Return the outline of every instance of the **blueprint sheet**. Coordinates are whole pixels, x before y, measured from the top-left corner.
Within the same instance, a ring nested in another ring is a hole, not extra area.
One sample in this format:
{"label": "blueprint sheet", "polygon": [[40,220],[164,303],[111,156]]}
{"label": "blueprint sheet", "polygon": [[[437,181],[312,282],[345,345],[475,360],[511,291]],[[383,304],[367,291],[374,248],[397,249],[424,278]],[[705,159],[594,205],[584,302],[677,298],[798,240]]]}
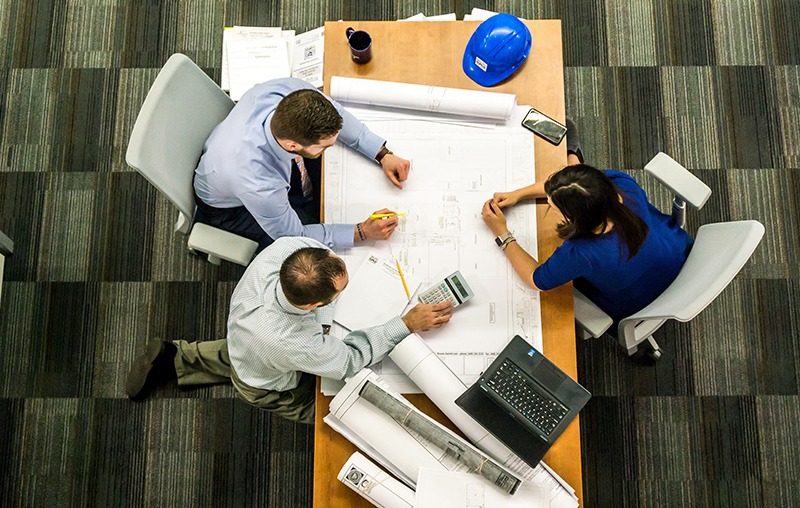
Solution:
{"label": "blueprint sheet", "polygon": [[[541,350],[541,325],[539,295],[521,281],[494,242],[494,236],[481,219],[481,206],[495,192],[515,189],[533,183],[535,174],[533,136],[519,124],[529,107],[518,106],[509,122],[490,129],[426,121],[371,119],[365,122],[371,130],[389,140],[388,144],[398,156],[411,160],[411,171],[402,191],[394,187],[375,163],[338,143],[325,152],[325,223],[353,223],[362,221],[373,212],[384,207],[407,213],[389,241],[337,251],[353,274],[370,249],[385,250],[387,256],[394,257],[413,278],[423,282],[423,287],[459,269],[475,293],[474,299],[456,309],[450,323],[442,329],[420,334],[447,365],[467,385],[472,384],[515,333],[523,336]],[[505,212],[509,227],[524,249],[535,256],[538,251],[535,208],[533,203],[522,203]],[[373,368],[394,388],[403,393],[419,393],[416,387],[389,359]],[[333,385],[326,379],[322,390],[330,394]],[[350,112],[359,117],[359,108],[345,104]],[[347,333],[341,328],[333,333],[341,338]]]}

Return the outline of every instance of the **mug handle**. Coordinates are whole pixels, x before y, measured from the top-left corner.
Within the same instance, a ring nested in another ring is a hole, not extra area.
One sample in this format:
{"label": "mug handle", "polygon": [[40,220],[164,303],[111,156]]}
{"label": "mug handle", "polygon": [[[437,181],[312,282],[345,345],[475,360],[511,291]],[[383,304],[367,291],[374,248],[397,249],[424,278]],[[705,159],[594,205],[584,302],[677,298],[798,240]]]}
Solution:
{"label": "mug handle", "polygon": [[350,37],[355,30],[351,27],[348,27],[346,30],[346,35],[348,39],[348,41]]}

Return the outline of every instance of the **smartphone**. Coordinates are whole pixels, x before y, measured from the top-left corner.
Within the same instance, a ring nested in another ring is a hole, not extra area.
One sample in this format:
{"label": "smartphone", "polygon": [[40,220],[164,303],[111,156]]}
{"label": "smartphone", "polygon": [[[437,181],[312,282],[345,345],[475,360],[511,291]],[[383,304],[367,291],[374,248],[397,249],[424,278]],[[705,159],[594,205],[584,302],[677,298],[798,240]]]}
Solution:
{"label": "smartphone", "polygon": [[560,144],[567,130],[566,126],[535,109],[531,108],[522,121],[522,126],[530,130],[554,145]]}

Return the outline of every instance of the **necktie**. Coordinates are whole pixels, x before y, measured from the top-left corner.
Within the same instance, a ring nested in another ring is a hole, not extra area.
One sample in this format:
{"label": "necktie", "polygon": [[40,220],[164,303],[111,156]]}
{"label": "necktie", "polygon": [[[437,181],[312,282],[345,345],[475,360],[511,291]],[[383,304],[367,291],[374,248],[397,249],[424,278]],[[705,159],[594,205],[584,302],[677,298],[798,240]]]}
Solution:
{"label": "necktie", "polygon": [[312,196],[312,183],[305,166],[304,162],[303,157],[298,156],[294,160],[298,168],[300,175],[301,187],[303,196],[307,198]]}

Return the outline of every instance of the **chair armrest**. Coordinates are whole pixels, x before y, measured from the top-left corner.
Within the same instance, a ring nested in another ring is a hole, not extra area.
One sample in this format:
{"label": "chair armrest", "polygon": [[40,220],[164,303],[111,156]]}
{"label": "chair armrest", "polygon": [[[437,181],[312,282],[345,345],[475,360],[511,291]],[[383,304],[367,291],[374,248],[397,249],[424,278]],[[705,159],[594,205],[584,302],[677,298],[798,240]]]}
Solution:
{"label": "chair armrest", "polygon": [[13,254],[14,246],[14,242],[7,236],[4,233],[0,232],[0,254],[6,256]]}
{"label": "chair armrest", "polygon": [[206,253],[212,256],[242,265],[247,266],[252,259],[258,246],[256,242],[229,232],[201,223],[196,223],[192,229],[187,243],[190,249]]}
{"label": "chair armrest", "polygon": [[658,180],[680,198],[697,209],[702,208],[711,194],[711,189],[702,181],[665,153],[660,152],[645,166],[644,170]]}
{"label": "chair armrest", "polygon": [[574,310],[575,320],[579,326],[595,338],[601,337],[613,324],[613,320],[603,311],[577,289],[573,289],[574,303]]}

